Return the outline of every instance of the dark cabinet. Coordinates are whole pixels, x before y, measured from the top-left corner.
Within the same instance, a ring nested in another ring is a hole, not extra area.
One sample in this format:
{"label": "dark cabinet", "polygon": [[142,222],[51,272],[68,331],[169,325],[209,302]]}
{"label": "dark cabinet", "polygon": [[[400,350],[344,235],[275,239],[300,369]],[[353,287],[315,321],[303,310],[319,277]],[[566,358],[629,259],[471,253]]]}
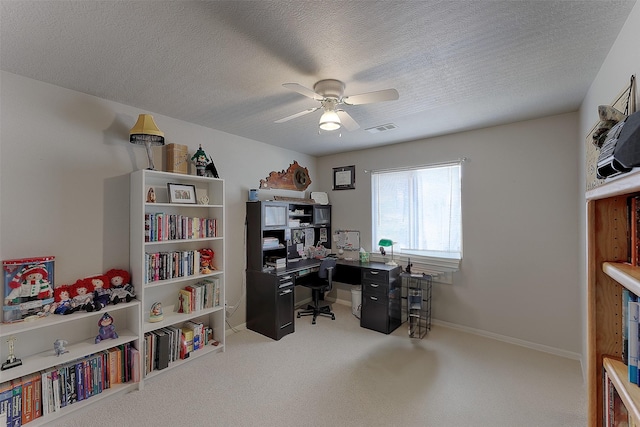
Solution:
{"label": "dark cabinet", "polygon": [[362,295],[362,303],[360,323],[362,327],[388,334],[394,330],[402,323],[401,314],[401,284],[399,277],[402,268],[398,266],[397,267],[381,268],[362,268],[361,273]]}
{"label": "dark cabinet", "polygon": [[271,338],[277,340],[290,333],[294,333],[294,290],[295,280],[292,274],[278,275],[253,271],[247,271],[247,328]]}
{"label": "dark cabinet", "polygon": [[246,314],[247,318],[247,328],[276,340],[294,331],[295,279],[301,264],[306,261],[288,262],[300,257],[299,248],[302,243],[305,247],[314,245],[321,240],[326,248],[330,248],[330,206],[323,206],[320,222],[316,225],[315,216],[315,205],[311,204],[276,201],[259,201],[246,203],[247,215],[247,242],[246,246],[247,264],[246,276],[247,290]]}

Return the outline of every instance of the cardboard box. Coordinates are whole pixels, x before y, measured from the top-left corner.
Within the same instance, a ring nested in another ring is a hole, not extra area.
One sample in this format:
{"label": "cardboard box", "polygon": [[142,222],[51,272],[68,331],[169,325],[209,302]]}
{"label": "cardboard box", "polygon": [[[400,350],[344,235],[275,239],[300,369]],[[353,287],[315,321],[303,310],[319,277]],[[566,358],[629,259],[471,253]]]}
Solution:
{"label": "cardboard box", "polygon": [[187,146],[185,145],[171,143],[166,146],[166,168],[167,172],[186,174],[188,173],[188,168],[189,156]]}

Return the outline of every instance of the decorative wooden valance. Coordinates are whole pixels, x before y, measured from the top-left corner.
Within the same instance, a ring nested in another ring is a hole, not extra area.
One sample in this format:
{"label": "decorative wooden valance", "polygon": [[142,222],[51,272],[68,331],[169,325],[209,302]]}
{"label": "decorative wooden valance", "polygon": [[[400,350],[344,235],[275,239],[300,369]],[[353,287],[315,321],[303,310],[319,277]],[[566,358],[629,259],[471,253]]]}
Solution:
{"label": "decorative wooden valance", "polygon": [[260,179],[260,188],[265,189],[282,189],[300,191],[304,191],[312,182],[309,176],[308,169],[299,165],[295,160],[287,169],[280,172],[272,171],[266,179]]}

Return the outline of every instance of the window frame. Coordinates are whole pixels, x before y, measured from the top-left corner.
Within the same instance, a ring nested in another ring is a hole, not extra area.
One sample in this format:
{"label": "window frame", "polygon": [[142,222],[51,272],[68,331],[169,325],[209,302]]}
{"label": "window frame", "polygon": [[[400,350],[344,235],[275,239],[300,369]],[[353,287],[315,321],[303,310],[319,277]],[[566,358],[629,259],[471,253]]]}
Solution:
{"label": "window frame", "polygon": [[422,254],[402,252],[396,247],[394,247],[394,260],[401,265],[406,265],[410,261],[414,268],[422,272],[439,274],[440,273],[447,273],[459,270],[463,254],[462,191],[462,164],[464,159],[461,160],[414,166],[375,170],[371,171],[371,228],[372,252],[369,258],[373,261],[385,261],[390,260],[389,254],[391,249],[386,250],[387,254],[384,258],[378,250],[379,247],[375,232],[376,228],[376,215],[375,211],[378,207],[376,193],[375,176],[380,174],[398,172],[406,172],[414,170],[420,170],[456,166],[459,168],[459,176],[460,184],[459,188],[460,208],[460,252],[448,252],[426,251]]}

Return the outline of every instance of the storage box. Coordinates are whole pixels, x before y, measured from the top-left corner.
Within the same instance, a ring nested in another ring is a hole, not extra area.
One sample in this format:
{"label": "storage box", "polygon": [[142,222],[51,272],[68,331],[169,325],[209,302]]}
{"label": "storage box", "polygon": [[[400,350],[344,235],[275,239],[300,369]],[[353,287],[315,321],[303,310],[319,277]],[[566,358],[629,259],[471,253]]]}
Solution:
{"label": "storage box", "polygon": [[188,165],[189,157],[187,147],[186,145],[177,144],[171,143],[166,146],[166,168],[167,172],[171,172],[184,174],[188,174]]}
{"label": "storage box", "polygon": [[46,306],[54,302],[53,294],[54,282],[54,256],[38,257],[8,260],[3,261],[4,290],[3,303],[3,322],[10,322],[20,321],[33,316],[43,316],[47,314]]}

